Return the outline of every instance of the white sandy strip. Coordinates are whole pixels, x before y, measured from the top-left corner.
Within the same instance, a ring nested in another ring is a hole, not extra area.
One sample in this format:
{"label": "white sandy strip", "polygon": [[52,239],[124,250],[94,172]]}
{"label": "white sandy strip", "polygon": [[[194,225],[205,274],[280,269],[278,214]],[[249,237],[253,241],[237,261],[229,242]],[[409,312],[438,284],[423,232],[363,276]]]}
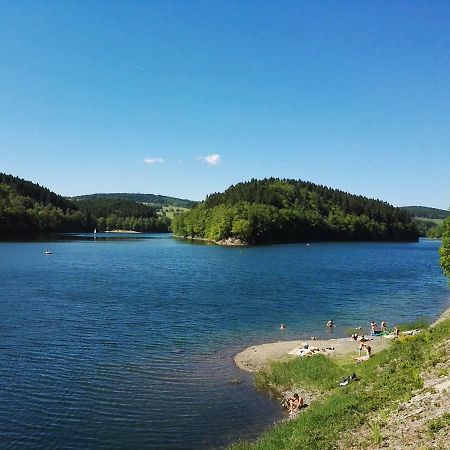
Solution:
{"label": "white sandy strip", "polygon": [[[300,356],[294,356],[288,354],[295,349],[301,349],[306,343],[310,346],[324,351],[316,352],[332,356],[339,356],[353,354],[356,358],[358,355],[358,350],[359,342],[355,342],[350,338],[344,338],[340,339],[314,340],[281,341],[277,342],[248,347],[234,357],[235,364],[241,369],[250,372],[255,372],[267,366],[270,361],[277,361],[285,359],[298,357]],[[385,348],[389,345],[389,340],[381,337],[375,337],[367,343],[372,347],[372,354]],[[331,346],[335,350],[328,350]]]}

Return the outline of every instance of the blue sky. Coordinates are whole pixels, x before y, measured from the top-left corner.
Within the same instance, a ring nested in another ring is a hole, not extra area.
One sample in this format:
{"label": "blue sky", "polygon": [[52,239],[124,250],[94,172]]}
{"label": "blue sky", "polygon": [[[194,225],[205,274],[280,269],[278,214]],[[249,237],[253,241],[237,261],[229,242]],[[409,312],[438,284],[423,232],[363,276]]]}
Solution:
{"label": "blue sky", "polygon": [[421,204],[446,209],[450,206],[450,3],[442,1],[341,2],[265,1],[0,1],[0,170],[43,184],[64,196],[100,192],[144,192],[198,199],[240,181],[271,176],[298,178],[389,201],[395,205]]}

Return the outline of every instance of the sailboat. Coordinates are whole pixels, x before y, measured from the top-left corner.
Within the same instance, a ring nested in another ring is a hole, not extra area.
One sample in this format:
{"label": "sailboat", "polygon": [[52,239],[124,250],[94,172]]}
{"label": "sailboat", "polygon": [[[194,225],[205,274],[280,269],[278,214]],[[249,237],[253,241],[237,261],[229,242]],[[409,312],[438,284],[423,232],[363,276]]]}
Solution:
{"label": "sailboat", "polygon": [[97,232],[96,227],[93,232],[95,235]]}

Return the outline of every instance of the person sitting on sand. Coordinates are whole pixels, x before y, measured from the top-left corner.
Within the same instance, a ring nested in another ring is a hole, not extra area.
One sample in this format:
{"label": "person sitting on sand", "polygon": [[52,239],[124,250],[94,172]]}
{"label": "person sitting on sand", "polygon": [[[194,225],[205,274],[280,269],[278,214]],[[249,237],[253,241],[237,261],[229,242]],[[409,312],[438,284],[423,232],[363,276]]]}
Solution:
{"label": "person sitting on sand", "polygon": [[304,399],[297,394],[299,393],[295,393],[292,397],[288,398],[287,403],[290,416],[291,415],[296,411],[304,406]]}
{"label": "person sitting on sand", "polygon": [[332,328],[335,326],[333,322],[333,320],[329,320],[326,324],[327,327]]}
{"label": "person sitting on sand", "polygon": [[353,341],[357,341],[358,337],[358,334],[357,333],[353,333],[351,336],[351,337]]}
{"label": "person sitting on sand", "polygon": [[381,324],[381,330],[382,332],[386,332],[387,328],[387,323],[386,321],[382,321]]}

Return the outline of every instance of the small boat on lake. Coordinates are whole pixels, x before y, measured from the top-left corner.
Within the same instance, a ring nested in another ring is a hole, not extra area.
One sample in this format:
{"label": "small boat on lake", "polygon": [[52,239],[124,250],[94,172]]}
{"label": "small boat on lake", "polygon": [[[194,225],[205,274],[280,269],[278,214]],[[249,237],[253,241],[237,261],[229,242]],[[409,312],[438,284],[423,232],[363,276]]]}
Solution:
{"label": "small boat on lake", "polygon": [[45,250],[45,254],[44,252],[45,255],[49,255],[53,254],[53,252],[49,250]]}

